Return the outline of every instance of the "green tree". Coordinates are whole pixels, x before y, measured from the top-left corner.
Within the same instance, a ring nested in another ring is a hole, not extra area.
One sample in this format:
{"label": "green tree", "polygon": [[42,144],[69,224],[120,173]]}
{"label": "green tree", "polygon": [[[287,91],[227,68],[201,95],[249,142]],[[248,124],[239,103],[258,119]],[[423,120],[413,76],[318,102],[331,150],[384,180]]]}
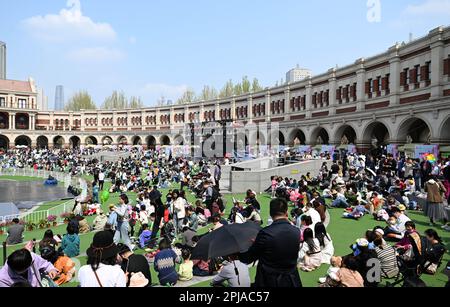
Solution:
{"label": "green tree", "polygon": [[227,82],[224,86],[220,92],[219,97],[221,98],[225,98],[233,96],[234,92],[234,85],[232,80],[231,79],[227,81]]}
{"label": "green tree", "polygon": [[245,93],[249,93],[251,90],[251,85],[250,81],[249,81],[247,76],[244,76],[242,79],[242,92]]}
{"label": "green tree", "polygon": [[128,101],[123,92],[115,91],[114,91],[111,96],[107,97],[104,102],[102,106],[102,109],[109,109],[107,110],[113,109],[122,110],[127,108],[128,106]]}
{"label": "green tree", "polygon": [[132,96],[129,101],[129,103],[128,107],[131,109],[138,109],[143,107],[143,103],[140,97]]}
{"label": "green tree", "polygon": [[257,92],[263,90],[263,88],[260,84],[258,79],[256,78],[254,78],[252,84],[252,92]]}
{"label": "green tree", "polygon": [[217,98],[218,96],[217,90],[213,87],[205,85],[201,93],[197,98],[196,100],[198,101],[205,100],[203,101],[210,100]]}
{"label": "green tree", "polygon": [[238,84],[234,85],[234,89],[233,91],[234,95],[239,96],[237,95],[241,95],[245,92],[243,92],[243,88],[241,83],[236,83]]}
{"label": "green tree", "polygon": [[177,100],[176,104],[180,104],[191,103],[196,101],[195,98],[196,97],[195,92],[191,89],[187,89],[179,99]]}
{"label": "green tree", "polygon": [[94,110],[97,108],[91,97],[88,93],[87,91],[82,90],[75,93],[74,94],[69,100],[65,107],[66,112],[67,111],[74,111],[74,112],[82,110]]}

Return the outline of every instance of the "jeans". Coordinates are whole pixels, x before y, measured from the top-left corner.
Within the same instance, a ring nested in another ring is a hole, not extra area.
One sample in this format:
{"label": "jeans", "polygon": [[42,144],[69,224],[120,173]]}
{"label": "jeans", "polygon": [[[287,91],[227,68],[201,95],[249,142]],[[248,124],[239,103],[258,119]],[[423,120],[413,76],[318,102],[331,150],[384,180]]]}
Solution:
{"label": "jeans", "polygon": [[208,276],[210,275],[208,271],[205,271],[200,269],[196,266],[194,266],[193,270],[193,274],[194,276],[198,276],[203,277]]}
{"label": "jeans", "polygon": [[117,244],[121,242],[121,241],[131,249],[129,250],[132,250],[131,241],[129,237],[128,230],[129,232],[129,226],[128,222],[118,222],[117,224],[116,231],[114,237],[114,243]]}
{"label": "jeans", "polygon": [[335,208],[348,208],[349,206],[345,198],[339,197],[332,202],[331,206]]}

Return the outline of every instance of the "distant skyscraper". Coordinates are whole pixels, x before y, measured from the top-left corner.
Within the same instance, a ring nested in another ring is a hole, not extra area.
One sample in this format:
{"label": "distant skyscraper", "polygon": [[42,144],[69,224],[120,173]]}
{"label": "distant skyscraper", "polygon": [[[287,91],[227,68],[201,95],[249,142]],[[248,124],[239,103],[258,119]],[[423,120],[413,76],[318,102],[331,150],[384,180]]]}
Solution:
{"label": "distant skyscraper", "polygon": [[38,89],[37,102],[38,109],[42,111],[47,111],[48,109],[48,98],[45,94],[43,89],[41,88],[42,89]]}
{"label": "distant skyscraper", "polygon": [[295,68],[286,73],[286,83],[293,83],[298,82],[307,78],[311,76],[312,74],[310,70],[308,69],[300,68],[298,64]]}
{"label": "distant skyscraper", "polygon": [[64,87],[60,85],[56,87],[55,98],[55,111],[60,111],[64,110],[65,105],[64,98]]}
{"label": "distant skyscraper", "polygon": [[0,79],[6,79],[6,44],[0,41]]}

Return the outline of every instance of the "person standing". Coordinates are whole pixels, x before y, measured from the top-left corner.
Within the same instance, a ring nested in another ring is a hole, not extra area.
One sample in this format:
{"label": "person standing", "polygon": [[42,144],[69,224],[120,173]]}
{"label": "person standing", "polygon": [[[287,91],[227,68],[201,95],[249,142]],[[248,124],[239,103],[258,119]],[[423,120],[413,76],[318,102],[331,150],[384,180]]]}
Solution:
{"label": "person standing", "polygon": [[117,216],[117,225],[114,237],[114,243],[117,244],[121,241],[131,249],[129,250],[134,250],[130,240],[128,230],[129,232],[129,201],[127,195],[123,194],[119,197],[120,206],[113,208],[114,212],[116,212]]}
{"label": "person standing", "polygon": [[270,204],[270,212],[273,222],[271,225],[260,231],[254,243],[251,247],[248,252],[242,255],[242,262],[249,264],[258,261],[258,263],[254,286],[261,288],[291,287],[302,287],[302,285],[297,268],[297,262],[300,244],[300,230],[290,223],[288,217],[288,205],[286,201],[282,199],[273,199]]}
{"label": "person standing", "polygon": [[102,192],[103,190],[105,178],[105,174],[103,170],[102,169],[99,173],[98,177],[99,181],[99,188]]}
{"label": "person standing", "polygon": [[20,224],[20,222],[18,218],[14,218],[12,222],[12,225],[8,228],[7,232],[8,236],[6,241],[8,245],[12,245],[19,244],[23,242],[23,238],[24,226]]}
{"label": "person standing", "polygon": [[430,175],[432,171],[432,165],[429,160],[428,162],[425,158],[420,164],[421,183],[421,188],[424,189],[426,182],[430,179]]}
{"label": "person standing", "polygon": [[220,191],[220,187],[221,171],[221,167],[219,163],[219,161],[217,161],[215,165],[214,172],[214,180],[216,185],[215,188],[219,191]]}
{"label": "person standing", "polygon": [[442,195],[447,192],[444,185],[438,180],[434,177],[426,182],[425,186],[425,190],[427,193],[427,203],[426,210],[423,212],[429,217],[431,225],[434,226],[436,221],[444,221],[444,226],[447,222],[448,218],[443,203],[443,199]]}

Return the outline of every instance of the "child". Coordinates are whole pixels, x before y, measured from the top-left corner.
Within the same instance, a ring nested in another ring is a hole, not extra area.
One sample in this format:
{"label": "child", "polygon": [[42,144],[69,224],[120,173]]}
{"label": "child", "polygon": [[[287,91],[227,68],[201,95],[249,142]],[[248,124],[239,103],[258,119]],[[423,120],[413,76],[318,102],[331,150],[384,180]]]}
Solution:
{"label": "child", "polygon": [[300,241],[303,242],[304,240],[303,234],[306,229],[309,229],[312,224],[312,220],[311,216],[307,215],[301,215],[300,220]]}
{"label": "child", "polygon": [[337,275],[338,272],[342,266],[342,257],[332,257],[330,263],[331,265],[327,272],[327,276],[319,279],[320,284],[321,282],[321,287],[335,287],[339,285],[339,279]]}
{"label": "child", "polygon": [[77,233],[76,232],[75,227],[71,224],[70,223],[67,227],[67,234],[65,234],[62,240],[61,246],[59,250],[61,252],[65,255],[70,258],[77,257],[80,253],[80,239]]}
{"label": "child", "polygon": [[183,281],[188,281],[192,280],[193,276],[193,263],[190,258],[191,258],[191,252],[187,249],[183,249],[182,252],[183,263],[180,265],[178,274],[179,276],[178,280]]}
{"label": "child", "polygon": [[139,244],[140,248],[144,249],[148,247],[151,242],[151,239],[152,231],[149,230],[147,224],[143,224],[142,227],[142,232],[140,236],[139,237]]}
{"label": "child", "polygon": [[363,205],[360,203],[358,203],[358,205],[354,207],[354,209],[350,212],[345,212],[343,215],[344,218],[346,218],[358,220],[362,217],[363,217],[366,212],[368,212],[364,205]]}
{"label": "child", "polygon": [[358,266],[358,262],[355,257],[349,256],[344,259],[342,268],[340,268],[336,275],[340,284],[340,286],[352,288],[359,287],[364,287],[364,281],[362,277],[358,271],[357,272]]}

